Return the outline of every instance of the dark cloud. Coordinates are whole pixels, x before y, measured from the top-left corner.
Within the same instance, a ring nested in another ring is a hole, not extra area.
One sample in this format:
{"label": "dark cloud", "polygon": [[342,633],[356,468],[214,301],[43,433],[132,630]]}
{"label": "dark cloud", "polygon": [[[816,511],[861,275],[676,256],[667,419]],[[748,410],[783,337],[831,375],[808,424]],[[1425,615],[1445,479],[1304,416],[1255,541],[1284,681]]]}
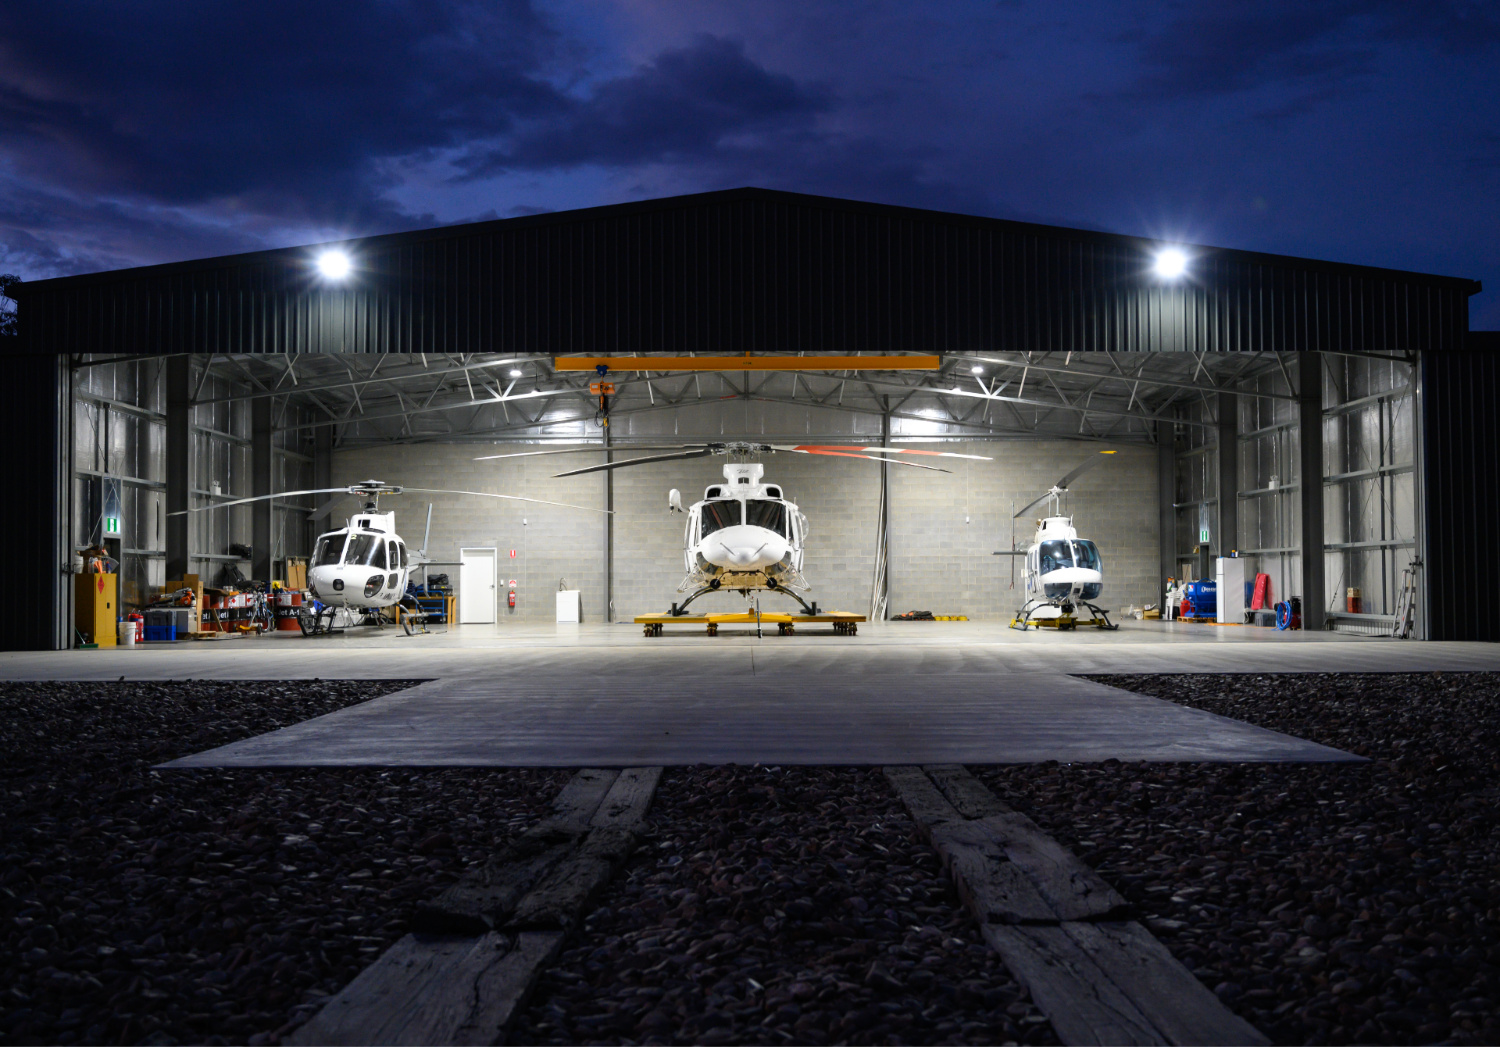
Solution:
{"label": "dark cloud", "polygon": [[1123,34],[1137,45],[1145,69],[1131,95],[1161,98],[1226,93],[1269,85],[1285,87],[1313,82],[1336,83],[1374,70],[1378,45],[1392,42],[1415,43],[1453,53],[1467,53],[1500,44],[1500,15],[1491,3],[1480,4],[1465,0],[1432,0],[1420,5],[1398,0],[1224,0],[1209,4],[1184,4],[1160,26]]}
{"label": "dark cloud", "polygon": [[508,129],[516,117],[534,117],[557,108],[562,99],[539,76],[552,34],[525,2],[441,4],[396,0],[367,4],[308,4],[283,0],[255,3],[90,3],[43,0],[8,4],[0,44],[0,142],[19,174],[75,189],[180,206],[222,200],[288,217],[401,223],[405,217],[381,200],[377,159],[444,147]]}
{"label": "dark cloud", "polygon": [[807,131],[813,116],[830,105],[825,93],[763,68],[748,57],[742,42],[703,34],[686,47],[665,51],[650,63],[625,76],[600,84],[590,96],[522,130],[502,148],[473,155],[460,165],[471,179],[501,171],[552,169],[590,164],[623,165],[711,159],[719,153],[753,148],[759,138]]}

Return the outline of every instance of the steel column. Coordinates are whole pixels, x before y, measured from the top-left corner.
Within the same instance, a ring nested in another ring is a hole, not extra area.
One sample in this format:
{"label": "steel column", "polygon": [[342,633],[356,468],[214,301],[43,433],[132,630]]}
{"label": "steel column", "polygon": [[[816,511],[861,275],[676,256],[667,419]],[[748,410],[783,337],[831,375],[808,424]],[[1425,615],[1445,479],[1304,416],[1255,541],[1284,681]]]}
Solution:
{"label": "steel column", "polygon": [[[604,470],[604,507],[607,511],[604,515],[603,527],[604,531],[604,621],[611,624],[614,620],[613,591],[614,498],[613,470]],[[609,429],[607,420],[602,432],[602,444],[606,448],[605,463],[613,462]]]}
{"label": "steel column", "polygon": [[1161,600],[1165,601],[1166,579],[1175,575],[1178,552],[1176,545],[1176,517],[1174,507],[1176,483],[1175,428],[1171,423],[1159,422],[1156,426],[1158,461],[1157,477],[1158,495],[1159,592]]}
{"label": "steel column", "polygon": [[1301,523],[1300,542],[1302,566],[1302,621],[1304,630],[1323,630],[1326,618],[1326,594],[1324,498],[1323,383],[1323,355],[1317,352],[1297,353],[1299,376],[1299,443],[1300,447],[1299,494]]}
{"label": "steel column", "polygon": [[193,435],[191,429],[192,407],[192,357],[178,353],[166,360],[166,389],[167,409],[166,432],[166,471],[165,574],[167,580],[181,579],[190,571],[189,517],[185,514],[190,508],[191,455]]}
{"label": "steel column", "polygon": [[1218,556],[1228,556],[1238,545],[1238,501],[1239,479],[1238,428],[1238,400],[1235,394],[1222,392],[1217,395],[1217,487],[1219,524],[1217,538]]}
{"label": "steel column", "polygon": [[332,486],[332,458],[334,439],[334,430],[330,428],[322,428],[314,431],[313,450],[312,479],[312,488],[327,488]]}
{"label": "steel column", "polygon": [[[251,402],[251,496],[259,497],[273,494],[272,399],[262,398]],[[273,578],[272,522],[273,514],[272,502],[268,499],[250,504],[251,515],[252,577],[257,580],[268,582]]]}

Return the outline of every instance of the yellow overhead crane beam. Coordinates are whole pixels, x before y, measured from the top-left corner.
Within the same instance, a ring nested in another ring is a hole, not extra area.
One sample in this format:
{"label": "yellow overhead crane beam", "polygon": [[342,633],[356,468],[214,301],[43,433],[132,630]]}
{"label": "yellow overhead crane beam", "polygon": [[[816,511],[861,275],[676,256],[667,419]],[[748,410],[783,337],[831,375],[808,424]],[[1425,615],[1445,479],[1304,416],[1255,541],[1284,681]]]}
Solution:
{"label": "yellow overhead crane beam", "polygon": [[556,371],[595,371],[600,364],[612,371],[697,372],[741,371],[829,371],[852,370],[938,370],[942,361],[938,355],[753,356],[740,356],[561,356],[554,359],[553,366]]}

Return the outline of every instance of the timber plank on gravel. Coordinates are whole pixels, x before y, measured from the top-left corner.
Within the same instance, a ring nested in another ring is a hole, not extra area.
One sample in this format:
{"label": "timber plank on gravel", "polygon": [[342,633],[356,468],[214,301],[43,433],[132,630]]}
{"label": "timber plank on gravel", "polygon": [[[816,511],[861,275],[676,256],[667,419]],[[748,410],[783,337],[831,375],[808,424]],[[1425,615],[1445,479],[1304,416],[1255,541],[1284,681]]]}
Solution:
{"label": "timber plank on gravel", "polygon": [[531,991],[543,966],[556,956],[565,939],[636,844],[633,829],[644,819],[660,776],[660,768],[631,768],[624,771],[585,769],[575,774],[554,799],[551,814],[416,913],[417,933],[407,935],[362,972],[286,1042],[298,1044],[489,1044],[499,1041]]}
{"label": "timber plank on gravel", "polygon": [[600,828],[627,827],[637,824],[643,819],[656,789],[662,772],[662,767],[638,767],[623,769],[589,822],[591,826]]}
{"label": "timber plank on gravel", "polygon": [[572,854],[554,867],[519,903],[510,921],[513,927],[530,929],[553,928],[569,929],[580,920],[588,906],[609,881],[614,871],[634,849],[635,837],[629,830],[617,828],[597,828],[592,830]]}
{"label": "timber plank on gravel", "polygon": [[586,768],[578,771],[553,801],[553,814],[542,823],[543,827],[581,832],[586,830],[592,818],[621,774],[618,770]]}
{"label": "timber plank on gravel", "polygon": [[987,922],[1016,923],[1120,918],[1128,907],[1124,899],[1089,867],[1021,815],[1014,813],[942,825],[932,830],[932,842],[977,916]]}
{"label": "timber plank on gravel", "polygon": [[980,922],[983,936],[1048,1017],[1057,1035],[1067,1044],[1263,1044],[1269,1042],[1258,1030],[1231,1012],[1138,922],[1118,920],[1127,908],[1124,899],[1095,872],[1022,815],[1009,809],[962,766],[945,765],[928,768],[888,767],[884,771],[919,828],[942,857],[966,905]]}
{"label": "timber plank on gravel", "polygon": [[1011,813],[1012,809],[1002,802],[992,791],[959,764],[929,765],[922,768],[925,773],[960,814],[969,819],[981,818],[995,814]]}
{"label": "timber plank on gravel", "polygon": [[299,1045],[362,1045],[491,1044],[499,1037],[524,1000],[538,970],[561,949],[563,932],[524,933],[510,936],[492,932],[478,937],[458,936],[427,937],[408,934],[356,978],[284,1042]]}

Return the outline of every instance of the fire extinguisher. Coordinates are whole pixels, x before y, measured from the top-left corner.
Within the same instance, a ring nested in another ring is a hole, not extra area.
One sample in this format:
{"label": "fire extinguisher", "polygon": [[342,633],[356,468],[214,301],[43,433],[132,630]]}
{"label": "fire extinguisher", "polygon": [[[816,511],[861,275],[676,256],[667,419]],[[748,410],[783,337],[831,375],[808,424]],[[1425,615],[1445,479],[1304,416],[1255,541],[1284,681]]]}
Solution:
{"label": "fire extinguisher", "polygon": [[507,599],[509,608],[514,609],[516,605],[516,590],[515,583],[512,582],[509,589]]}

